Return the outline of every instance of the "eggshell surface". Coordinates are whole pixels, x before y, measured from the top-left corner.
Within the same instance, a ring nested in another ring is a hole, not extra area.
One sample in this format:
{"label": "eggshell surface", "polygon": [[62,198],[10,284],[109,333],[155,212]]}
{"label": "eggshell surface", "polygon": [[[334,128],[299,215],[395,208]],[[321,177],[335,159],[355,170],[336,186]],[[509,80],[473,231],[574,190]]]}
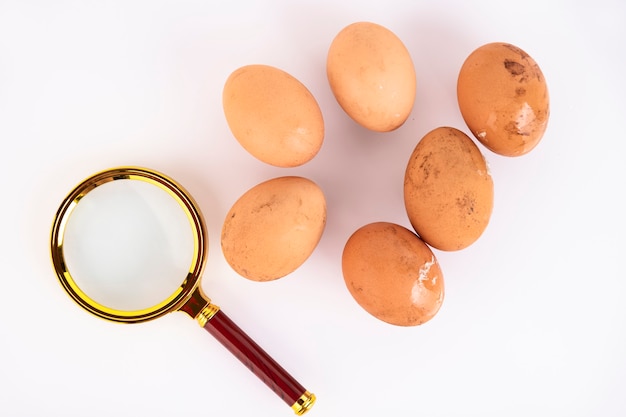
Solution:
{"label": "eggshell surface", "polygon": [[485,146],[495,153],[506,156],[522,156],[535,148],[542,138],[546,130],[549,117],[549,96],[546,81],[541,70],[535,61],[525,52],[516,46],[505,43],[491,43],[480,47],[471,53],[462,65],[457,82],[457,93],[459,108],[466,123],[476,138]]}
{"label": "eggshell surface", "polygon": [[342,29],[336,36],[330,45],[327,57],[327,77],[332,91],[338,103],[351,118],[361,125],[374,131],[387,132],[398,128],[406,121],[413,107],[416,93],[416,74],[410,54],[401,40],[387,28],[371,22],[356,22]]}
{"label": "eggshell surface", "polygon": [[352,234],[345,245],[342,257],[342,269],[345,283],[350,293],[358,304],[371,315],[385,322],[400,326],[414,326],[422,324],[433,318],[440,309],[444,296],[444,285],[442,272],[438,262],[430,248],[411,231],[399,225],[386,222],[376,222],[362,227]]}
{"label": "eggshell surface", "polygon": [[319,152],[324,140],[324,123],[322,113],[314,96],[301,82],[283,70],[268,65],[248,65],[235,70],[228,78],[223,89],[223,108],[227,123],[234,137],[251,155],[268,164],[280,167],[293,167],[301,165],[309,161]]}
{"label": "eggshell surface", "polygon": [[289,176],[271,179],[255,186],[242,195],[229,210],[222,229],[221,244],[225,259],[238,274],[253,281],[268,281],[283,277],[297,269],[312,253],[321,238],[326,222],[326,202],[322,190],[313,181],[301,177]]}
{"label": "eggshell surface", "polygon": [[404,202],[409,219],[417,234],[428,244],[438,249],[449,251],[460,250],[470,245],[478,239],[487,227],[493,209],[494,191],[493,181],[485,159],[475,143],[463,132],[451,127],[439,127],[425,135],[416,146],[407,165],[404,182]]}

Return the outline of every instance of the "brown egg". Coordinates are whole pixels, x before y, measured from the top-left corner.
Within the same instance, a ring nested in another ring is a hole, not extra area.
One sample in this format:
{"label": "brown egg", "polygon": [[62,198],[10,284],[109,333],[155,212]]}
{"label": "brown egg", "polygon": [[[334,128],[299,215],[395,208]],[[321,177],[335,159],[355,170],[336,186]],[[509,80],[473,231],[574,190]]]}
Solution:
{"label": "brown egg", "polygon": [[227,123],[234,137],[252,155],[263,162],[280,167],[295,167],[310,161],[320,150],[324,137],[324,124],[322,114],[318,104],[311,92],[299,81],[288,73],[277,68],[265,65],[250,65],[239,68],[230,75],[225,84],[223,91],[223,107]]}
{"label": "brown egg", "polygon": [[402,125],[408,117],[413,107],[416,91],[416,75],[412,60],[406,47],[396,35],[385,27],[369,22],[357,22],[346,27],[337,34],[330,46],[327,57],[327,75],[331,89],[340,106],[355,121],[370,130],[384,132],[394,130]]}
{"label": "brown egg", "polygon": [[487,227],[493,207],[493,182],[486,161],[475,143],[461,131],[450,127],[440,127],[426,134],[416,146],[407,165],[404,182],[404,200],[409,219],[416,232],[427,244],[442,250],[450,251],[463,249],[478,239]]}
{"label": "brown egg", "polygon": [[343,275],[347,288],[358,304],[371,315],[387,323],[402,326],[413,326],[422,324],[433,318],[441,307],[444,296],[443,276],[439,265],[431,249],[411,231],[394,223],[380,222],[366,225],[356,231],[348,240],[343,251],[342,264]]}
{"label": "brown egg", "polygon": [[472,52],[463,64],[458,77],[457,90],[458,102],[463,118],[474,135],[480,142],[495,153],[506,156],[519,156],[527,153],[539,143],[543,136],[547,126],[549,115],[549,96],[545,79],[538,65],[526,52],[515,46],[504,43],[490,43],[479,48]]}
{"label": "brown egg", "polygon": [[310,180],[302,177],[289,176],[272,179],[259,184],[246,192],[236,201],[228,213],[222,228],[221,243],[224,257],[233,269],[242,276],[254,281],[270,281],[284,276],[296,270],[312,253],[321,238],[326,222],[326,204],[324,195],[320,187]]}

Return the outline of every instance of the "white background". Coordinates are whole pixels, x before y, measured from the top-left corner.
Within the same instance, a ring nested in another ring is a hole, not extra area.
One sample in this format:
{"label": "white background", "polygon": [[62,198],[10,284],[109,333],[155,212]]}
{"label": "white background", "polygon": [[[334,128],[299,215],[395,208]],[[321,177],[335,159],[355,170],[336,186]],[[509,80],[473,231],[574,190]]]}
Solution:
{"label": "white background", "polygon": [[[95,171],[124,164],[146,166],[165,172],[183,184],[199,202],[209,226],[210,251],[202,288],[243,328],[319,399],[310,416],[371,415],[469,416],[626,416],[626,274],[623,267],[626,170],[623,162],[626,79],[626,5],[620,1],[314,1],[220,2],[198,1],[64,1],[0,0],[0,174],[2,179],[0,260],[0,416],[58,416],[291,415],[292,411],[187,316],[179,312],[145,324],[121,325],[100,320],[79,309],[63,292],[52,271],[48,247],[50,226],[58,204],[74,185]],[[390,221],[409,227],[402,201],[403,172],[410,153],[424,133],[443,124],[467,131],[456,104],[456,78],[463,60],[476,47],[492,41],[507,41],[524,49],[539,63],[549,84],[552,117],[542,143],[529,154],[518,158],[500,157],[483,148],[495,182],[495,206],[490,225],[479,241],[461,252],[436,252],[446,279],[446,299],[438,316],[421,327],[401,328],[382,323],[359,308],[347,291],[341,275],[341,253],[347,237],[359,227],[372,221]],[[329,218],[320,245],[303,266],[287,277],[267,284],[248,281],[237,275],[224,260],[218,243],[223,219],[235,199],[257,183],[282,175],[303,175],[315,181],[325,190]],[[228,74],[251,62],[278,66],[304,83],[318,100],[326,122],[325,143],[316,158],[300,168],[284,169],[267,166],[248,155],[230,134],[221,109],[221,91]],[[411,52],[418,78],[418,95],[408,123],[390,134],[366,132],[344,115],[331,94],[325,75],[325,54],[333,38],[347,23],[370,20],[394,30]]]}

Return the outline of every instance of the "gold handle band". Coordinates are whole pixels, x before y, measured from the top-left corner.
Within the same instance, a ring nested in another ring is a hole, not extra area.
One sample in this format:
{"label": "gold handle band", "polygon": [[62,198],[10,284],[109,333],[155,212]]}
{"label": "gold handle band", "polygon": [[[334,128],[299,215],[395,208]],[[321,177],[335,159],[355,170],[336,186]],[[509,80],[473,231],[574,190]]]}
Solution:
{"label": "gold handle band", "polygon": [[314,404],[316,400],[316,396],[308,391],[306,391],[291,407],[294,411],[296,415],[302,415],[306,413]]}
{"label": "gold handle band", "polygon": [[210,303],[205,307],[203,308],[196,318],[197,321],[201,327],[205,327],[206,324],[220,309],[221,308],[211,303]]}

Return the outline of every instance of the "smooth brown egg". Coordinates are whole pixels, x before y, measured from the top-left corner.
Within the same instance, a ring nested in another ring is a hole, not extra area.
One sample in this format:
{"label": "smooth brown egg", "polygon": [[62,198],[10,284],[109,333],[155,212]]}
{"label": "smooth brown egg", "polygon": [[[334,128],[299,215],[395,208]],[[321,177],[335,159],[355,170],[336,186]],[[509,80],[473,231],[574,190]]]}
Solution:
{"label": "smooth brown egg", "polygon": [[505,43],[491,43],[480,47],[471,53],[463,64],[458,77],[457,90],[458,102],[463,118],[474,135],[482,144],[497,154],[508,156],[518,156],[528,153],[540,142],[547,127],[549,115],[549,96],[546,81],[537,63],[525,52],[516,46]]}
{"label": "smooth brown egg", "polygon": [[444,296],[444,287],[443,276],[438,262],[430,248],[411,231],[399,225],[385,222],[370,223],[357,230],[348,240],[344,248],[342,259],[342,267],[345,283],[352,296],[361,307],[375,317],[385,322],[400,326],[413,326],[422,324],[433,318],[440,309]]}
{"label": "smooth brown egg", "polygon": [[409,219],[417,234],[428,244],[438,249],[449,251],[462,249],[470,245],[480,237],[488,225],[492,211],[494,195],[493,181],[484,157],[474,142],[465,133],[450,127],[440,127],[428,133],[422,138],[413,151],[406,168],[404,183],[404,201]]}
{"label": "smooth brown egg", "polygon": [[283,70],[268,65],[248,65],[235,70],[228,78],[223,89],[223,107],[227,123],[234,137],[251,155],[268,164],[280,167],[295,167],[310,161],[319,151],[323,143],[324,135],[324,123],[322,113],[316,100],[309,90],[298,80]]}
{"label": "smooth brown egg", "polygon": [[367,22],[357,22],[346,27],[337,34],[330,46],[327,57],[327,77],[332,91],[339,104],[352,119],[361,125],[374,131],[387,132],[398,128],[406,121],[413,107],[416,93],[416,74],[410,54],[401,40],[390,30],[378,24]]}
{"label": "smooth brown egg", "polygon": [[326,203],[324,195],[319,186],[309,179],[293,176],[272,179],[259,184],[244,193],[234,204],[228,213],[222,228],[221,243],[224,257],[233,269],[242,276],[254,281],[268,281],[283,277],[297,269],[310,256],[320,240],[326,223]]}

